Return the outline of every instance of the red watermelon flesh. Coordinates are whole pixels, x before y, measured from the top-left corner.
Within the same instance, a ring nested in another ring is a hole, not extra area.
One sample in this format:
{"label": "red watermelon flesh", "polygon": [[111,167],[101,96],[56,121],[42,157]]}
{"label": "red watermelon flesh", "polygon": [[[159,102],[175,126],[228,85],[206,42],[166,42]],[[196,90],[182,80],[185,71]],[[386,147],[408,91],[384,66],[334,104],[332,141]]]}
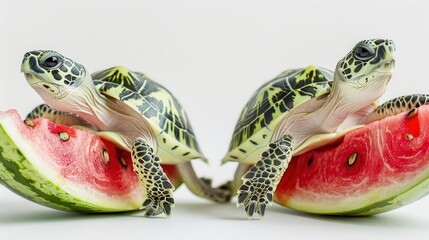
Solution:
{"label": "red watermelon flesh", "polygon": [[[24,124],[16,111],[12,110],[0,113],[0,182],[13,191],[26,198],[46,206],[64,210],[87,212],[110,212],[138,210],[143,202],[143,195],[137,177],[133,171],[131,158],[129,152],[116,148],[113,144],[88,131],[53,123],[46,119],[40,118]],[[175,186],[180,185],[181,179],[174,165],[163,165],[164,170]]]}
{"label": "red watermelon flesh", "polygon": [[429,106],[421,106],[416,115],[409,117],[404,113],[371,123],[363,128],[350,132],[334,144],[310,151],[293,158],[275,193],[276,201],[282,205],[302,211],[321,214],[360,215],[371,215],[391,210],[412,202],[426,195],[429,191]]}

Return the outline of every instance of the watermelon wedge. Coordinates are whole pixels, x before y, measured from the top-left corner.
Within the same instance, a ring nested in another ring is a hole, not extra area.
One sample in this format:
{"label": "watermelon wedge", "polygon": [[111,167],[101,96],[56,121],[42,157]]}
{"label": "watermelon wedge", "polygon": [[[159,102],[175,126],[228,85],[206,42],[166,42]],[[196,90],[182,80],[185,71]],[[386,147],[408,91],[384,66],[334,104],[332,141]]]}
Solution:
{"label": "watermelon wedge", "polygon": [[[424,196],[429,193],[429,106],[422,106],[414,117],[407,117],[407,112],[368,125],[363,128],[351,132],[335,143],[294,157],[276,190],[275,201],[284,206],[310,213],[344,215],[369,215],[385,212],[408,204]],[[11,190],[24,197],[42,205],[62,210],[84,212],[113,212],[139,210],[142,200],[142,193],[138,185],[138,181],[133,172],[129,153],[116,148],[110,143],[89,132],[71,127],[55,124],[45,119],[37,119],[31,122],[23,123],[16,111],[0,112],[0,182]],[[175,166],[162,165],[165,171],[176,187],[182,183]]]}
{"label": "watermelon wedge", "polygon": [[[133,171],[131,158],[128,152],[118,149],[114,145],[87,131],[54,123],[42,118],[24,123],[16,111],[10,110],[6,112],[0,112],[0,182],[11,190],[27,199],[48,207],[67,211],[90,212],[114,212],[139,210],[144,199],[136,176]],[[163,165],[164,170],[177,188],[181,183],[181,179],[174,165]]]}
{"label": "watermelon wedge", "polygon": [[423,106],[418,109],[417,115],[404,113],[371,123],[363,128],[350,132],[342,139],[334,144],[308,152],[293,158],[275,193],[276,202],[287,207],[310,213],[341,215],[370,215],[385,212],[403,206],[421,198],[429,193],[429,106]]}

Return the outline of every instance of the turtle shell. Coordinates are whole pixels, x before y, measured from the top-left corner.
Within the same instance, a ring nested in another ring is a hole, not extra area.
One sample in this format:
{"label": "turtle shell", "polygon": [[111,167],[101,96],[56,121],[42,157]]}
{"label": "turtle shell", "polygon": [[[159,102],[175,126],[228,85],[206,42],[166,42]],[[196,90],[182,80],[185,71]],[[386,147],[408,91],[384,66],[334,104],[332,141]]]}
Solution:
{"label": "turtle shell", "polygon": [[142,73],[131,71],[123,66],[118,66],[91,74],[96,87],[102,94],[121,101],[142,115],[151,126],[153,133],[156,137],[158,146],[161,150],[164,150],[164,155],[168,154],[167,159],[172,157],[176,158],[179,157],[179,162],[196,158],[205,159],[200,150],[196,138],[184,109],[177,99],[163,86],[150,79]]}
{"label": "turtle shell", "polygon": [[240,162],[253,163],[259,159],[260,155],[270,141],[277,126],[290,110],[311,99],[329,93],[332,85],[333,72],[326,69],[314,66],[309,66],[305,68],[290,69],[283,72],[275,78],[261,86],[252,96],[243,109],[234,131],[228,152],[222,161],[236,161]]}

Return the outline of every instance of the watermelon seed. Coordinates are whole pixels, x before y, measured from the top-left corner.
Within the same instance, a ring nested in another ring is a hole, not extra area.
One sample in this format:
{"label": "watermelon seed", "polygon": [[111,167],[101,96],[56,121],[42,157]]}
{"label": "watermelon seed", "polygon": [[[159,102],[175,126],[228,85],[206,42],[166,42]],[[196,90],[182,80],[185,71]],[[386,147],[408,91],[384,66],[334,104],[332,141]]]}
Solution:
{"label": "watermelon seed", "polygon": [[103,150],[103,154],[102,152],[103,155],[103,159],[105,164],[108,164],[110,160],[110,157],[108,153],[104,148]]}
{"label": "watermelon seed", "polygon": [[417,108],[414,108],[407,113],[407,118],[409,118],[414,117],[417,113]]}
{"label": "watermelon seed", "polygon": [[70,137],[68,133],[66,132],[59,132],[58,134],[61,140],[64,141],[68,141]]}
{"label": "watermelon seed", "polygon": [[28,118],[24,120],[24,122],[27,126],[31,127],[35,127],[35,125],[32,119]]}
{"label": "watermelon seed", "polygon": [[310,167],[311,166],[314,160],[314,157],[312,156],[308,159],[307,166]]}
{"label": "watermelon seed", "polygon": [[406,134],[405,137],[407,140],[412,140],[413,139],[413,135],[411,134]]}
{"label": "watermelon seed", "polygon": [[353,153],[349,156],[348,163],[347,161],[348,166],[352,166],[355,162],[357,158],[358,154],[359,153],[355,152]]}
{"label": "watermelon seed", "polygon": [[122,166],[125,167],[127,166],[127,164],[124,158],[120,157],[119,160]]}

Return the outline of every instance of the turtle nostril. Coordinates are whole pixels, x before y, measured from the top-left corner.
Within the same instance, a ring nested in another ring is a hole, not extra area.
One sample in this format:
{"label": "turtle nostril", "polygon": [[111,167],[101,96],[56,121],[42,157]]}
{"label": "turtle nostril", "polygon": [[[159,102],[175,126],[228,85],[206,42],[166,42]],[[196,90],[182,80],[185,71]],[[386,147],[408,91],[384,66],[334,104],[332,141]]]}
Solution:
{"label": "turtle nostril", "polygon": [[50,87],[49,86],[44,84],[43,87],[47,88],[45,89],[50,89]]}

